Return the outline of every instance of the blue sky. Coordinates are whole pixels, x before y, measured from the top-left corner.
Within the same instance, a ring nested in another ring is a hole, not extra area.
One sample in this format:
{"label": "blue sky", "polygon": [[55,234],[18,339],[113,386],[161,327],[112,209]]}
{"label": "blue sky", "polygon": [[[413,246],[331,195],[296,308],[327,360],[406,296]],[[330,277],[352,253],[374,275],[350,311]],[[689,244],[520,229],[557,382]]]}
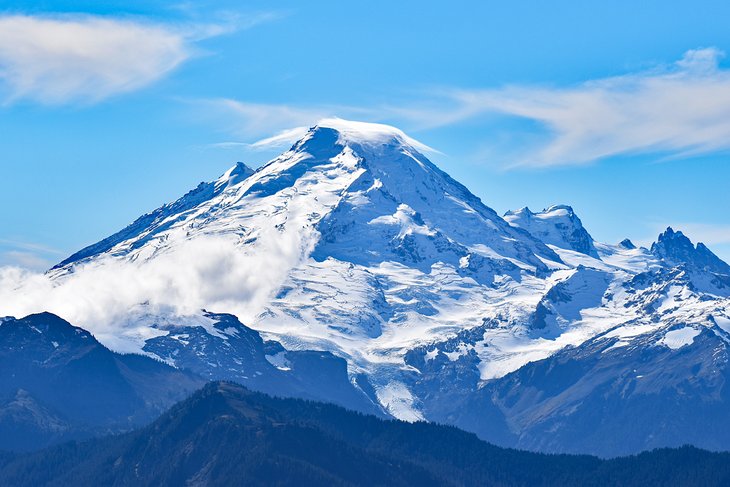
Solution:
{"label": "blue sky", "polygon": [[694,240],[703,241],[725,259],[730,259],[730,220],[728,216],[730,160],[730,32],[726,24],[730,9],[728,2],[412,2],[247,2],[220,0],[183,3],[140,1],[67,1],[9,2],[0,11],[0,227],[0,263],[41,268],[117,230],[141,214],[178,197],[201,181],[214,179],[237,160],[258,166],[285,148],[285,143],[253,143],[329,116],[393,124],[440,152],[428,156],[500,213],[526,205],[535,211],[556,203],[572,204],[595,239],[614,243],[626,237],[647,245],[667,224],[684,230]]}

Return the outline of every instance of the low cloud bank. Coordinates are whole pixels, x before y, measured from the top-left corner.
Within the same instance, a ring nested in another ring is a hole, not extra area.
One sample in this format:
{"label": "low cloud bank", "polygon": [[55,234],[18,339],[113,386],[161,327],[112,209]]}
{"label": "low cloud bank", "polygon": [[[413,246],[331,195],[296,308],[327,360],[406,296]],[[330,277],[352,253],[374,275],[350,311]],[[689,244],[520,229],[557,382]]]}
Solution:
{"label": "low cloud bank", "polygon": [[[52,312],[77,325],[86,328],[99,337],[116,337],[126,334],[133,343],[150,332],[147,326],[154,323],[136,321],[129,316],[139,315],[154,316],[158,314],[185,316],[199,314],[201,309],[233,313],[248,322],[261,312],[287,276],[290,269],[307,254],[308,248],[298,237],[281,232],[274,238],[265,238],[247,248],[240,247],[229,237],[208,237],[186,241],[151,259],[135,261],[106,257],[76,267],[72,273],[56,277],[16,267],[0,267],[0,315],[21,317],[31,313],[46,311]],[[120,343],[114,348],[132,352],[134,347]]]}

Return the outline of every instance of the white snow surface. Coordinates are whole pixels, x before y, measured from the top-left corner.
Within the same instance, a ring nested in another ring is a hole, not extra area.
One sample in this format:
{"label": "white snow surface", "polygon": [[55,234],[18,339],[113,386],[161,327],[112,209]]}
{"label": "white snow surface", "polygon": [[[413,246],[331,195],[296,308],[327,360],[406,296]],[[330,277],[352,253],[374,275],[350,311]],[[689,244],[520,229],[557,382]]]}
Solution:
{"label": "white snow surface", "polygon": [[265,355],[265,359],[270,363],[280,370],[286,371],[291,370],[291,365],[286,357],[286,352],[278,352],[273,355]]}
{"label": "white snow surface", "polygon": [[687,326],[679,329],[668,331],[659,342],[661,344],[671,349],[676,350],[693,343],[695,337],[700,334],[700,330]]}
{"label": "white snow surface", "polygon": [[415,406],[415,399],[405,384],[395,381],[393,381],[378,389],[377,395],[380,402],[391,415],[398,419],[411,422],[420,421],[425,419]]}

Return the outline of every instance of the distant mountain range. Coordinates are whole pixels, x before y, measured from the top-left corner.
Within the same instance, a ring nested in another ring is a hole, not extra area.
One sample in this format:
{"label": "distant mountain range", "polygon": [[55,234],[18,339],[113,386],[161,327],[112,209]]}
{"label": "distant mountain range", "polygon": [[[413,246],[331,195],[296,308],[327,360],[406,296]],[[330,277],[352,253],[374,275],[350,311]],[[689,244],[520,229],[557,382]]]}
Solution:
{"label": "distant mountain range", "polygon": [[0,484],[14,487],[48,485],[126,485],[145,486],[190,485],[247,485],[430,486],[469,486],[473,485],[512,486],[721,486],[730,482],[730,453],[709,453],[689,447],[674,450],[658,450],[637,456],[606,461],[587,456],[547,455],[500,448],[483,442],[473,435],[448,426],[383,420],[349,411],[332,405],[291,399],[279,399],[252,392],[238,385],[214,382],[170,410],[146,428],[127,434],[67,444],[35,453],[0,455]]}
{"label": "distant mountain range", "polygon": [[[228,341],[218,342],[210,335],[195,328],[184,330],[191,347],[205,351],[209,361],[219,363],[218,373],[212,376],[207,368],[191,359],[187,368],[180,370],[144,355],[114,353],[103,346],[89,333],[48,312],[17,319],[5,318],[0,329],[0,450],[31,450],[72,439],[81,439],[108,433],[121,433],[148,424],[175,403],[183,399],[211,379],[224,377],[263,391],[310,399],[317,399],[343,405],[353,410],[384,416],[379,409],[348,382],[346,363],[326,352],[302,351],[286,351],[276,342],[264,342],[258,333],[242,325],[233,316],[207,314],[218,329],[228,332]],[[164,350],[172,338],[165,336],[148,342],[149,350]],[[229,363],[231,353],[227,346],[235,350],[236,361]]]}
{"label": "distant mountain range", "polygon": [[73,326],[49,312],[18,319],[3,319],[0,328],[0,450],[20,450],[33,449],[66,440],[128,430],[149,423],[176,402],[186,397],[204,383],[202,379],[145,356],[116,354],[102,346],[89,332]]}
{"label": "distant mountain range", "polygon": [[[119,232],[69,257],[47,273],[57,287],[78,279],[92,280],[106,269],[143,275],[145,280],[189,284],[196,293],[176,292],[145,296],[102,327],[92,321],[80,323],[113,351],[136,353],[177,369],[166,368],[165,376],[234,380],[264,392],[330,401],[355,410],[412,421],[424,419],[458,426],[497,444],[551,452],[590,453],[607,456],[688,443],[711,449],[730,449],[727,378],[730,337],[730,267],[702,244],[695,245],[682,233],[668,228],[648,250],[627,240],[612,245],[595,241],[572,208],[561,204],[536,213],[524,208],[501,216],[423,156],[423,146],[393,127],[330,119],[313,128],[289,150],[255,171],[239,163],[214,182],[202,184],[180,199],[143,216]],[[6,404],[24,404],[26,387],[19,381],[7,389]],[[51,414],[47,430],[62,421]],[[0,325],[0,332],[17,322],[10,320]],[[143,359],[114,356],[116,361]]]}

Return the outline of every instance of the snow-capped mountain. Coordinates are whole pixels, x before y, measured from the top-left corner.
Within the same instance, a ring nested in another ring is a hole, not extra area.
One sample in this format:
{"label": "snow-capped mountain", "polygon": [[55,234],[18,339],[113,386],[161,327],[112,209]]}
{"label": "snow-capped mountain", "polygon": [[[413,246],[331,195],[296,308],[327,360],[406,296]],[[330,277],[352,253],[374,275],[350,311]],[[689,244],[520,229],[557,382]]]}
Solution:
{"label": "snow-capped mountain", "polygon": [[[247,324],[282,342],[288,349],[326,349],[348,360],[352,376],[384,369],[393,372],[374,374],[385,382],[376,384],[379,402],[395,414],[408,418],[420,418],[418,408],[411,407],[407,387],[397,380],[405,352],[415,344],[426,343],[480,324],[491,314],[529,314],[516,295],[531,295],[543,288],[552,268],[565,266],[555,252],[525,231],[513,227],[418,152],[419,144],[395,129],[386,126],[332,121],[315,127],[291,149],[242,180],[241,175],[249,172],[240,164],[213,183],[203,184],[177,201],[144,216],[119,233],[74,255],[51,271],[58,281],[114,261],[149,267],[189,248],[225,247],[245,259],[242,264],[268,261],[267,268],[258,269],[266,296],[258,310],[249,302],[223,310],[243,317]],[[134,321],[137,328],[148,319],[150,331],[137,333],[148,338],[161,333],[157,317],[144,312]],[[237,270],[222,269],[210,279],[226,279],[225,273]],[[504,303],[497,309],[492,305],[496,300]],[[165,272],[182,272],[165,266]]]}
{"label": "snow-capped mountain", "polygon": [[668,264],[686,264],[696,269],[710,272],[720,276],[730,276],[730,266],[715,255],[703,244],[699,242],[695,247],[687,236],[680,231],[675,232],[670,226],[665,232],[660,235],[657,241],[651,246],[651,252]]}
{"label": "snow-capped mountain", "polygon": [[[595,242],[570,206],[555,206],[536,214],[525,208],[502,217],[423,156],[424,146],[393,127],[329,119],[315,126],[287,152],[254,171],[239,163],[216,181],[202,184],[177,201],[145,215],[121,231],[71,256],[48,272],[59,286],[107,268],[132,270],[145,277],[139,286],[160,281],[163,298],[150,292],[122,317],[102,329],[83,322],[111,349],[144,353],[211,378],[225,378],[240,363],[242,376],[254,372],[238,354],[250,353],[238,336],[198,309],[204,308],[235,315],[248,326],[284,347],[264,356],[272,366],[285,373],[288,352],[309,350],[327,352],[346,361],[350,382],[362,396],[401,420],[429,419],[459,425],[495,442],[556,451],[567,450],[565,428],[579,428],[570,419],[588,393],[597,402],[607,390],[596,385],[565,396],[549,394],[580,379],[591,382],[590,364],[602,356],[592,344],[610,339],[612,367],[605,377],[621,376],[633,362],[674,353],[706,355],[705,336],[715,337],[717,347],[725,346],[730,328],[730,305],[727,266],[703,245],[687,245],[686,237],[669,229],[649,251],[625,241],[617,246]],[[605,434],[619,437],[628,431],[610,417],[580,416],[582,422],[605,421]],[[543,370],[551,359],[578,363],[556,380]],[[674,381],[656,382],[663,401],[679,393]],[[589,444],[586,451],[601,453],[615,450]],[[583,347],[590,351],[563,359]],[[190,282],[195,292],[179,285]],[[721,358],[714,366],[726,370]]]}
{"label": "snow-capped mountain", "polygon": [[545,243],[557,246],[566,249],[577,251],[593,257],[599,257],[593,243],[593,239],[583,226],[581,221],[570,206],[564,205],[556,205],[537,213],[533,213],[526,206],[516,211],[509,211],[504,215],[504,219],[514,226],[525,230]]}

